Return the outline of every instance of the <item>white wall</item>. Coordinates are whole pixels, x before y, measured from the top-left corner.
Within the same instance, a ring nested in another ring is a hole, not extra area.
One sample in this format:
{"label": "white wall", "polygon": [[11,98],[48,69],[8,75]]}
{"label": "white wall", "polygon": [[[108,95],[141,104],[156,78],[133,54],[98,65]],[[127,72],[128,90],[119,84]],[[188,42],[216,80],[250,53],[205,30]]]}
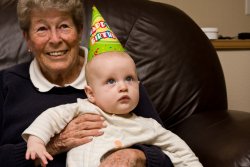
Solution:
{"label": "white wall", "polygon": [[201,27],[219,27],[219,34],[225,36],[229,36],[233,37],[238,35],[239,32],[250,32],[250,15],[245,15],[245,0],[152,0],[155,1],[170,4],[177,7],[181,9],[186,13]]}
{"label": "white wall", "polygon": [[250,112],[250,50],[248,51],[218,51],[219,58],[221,62],[225,77],[227,89],[228,99],[228,108],[232,110],[238,110]]}

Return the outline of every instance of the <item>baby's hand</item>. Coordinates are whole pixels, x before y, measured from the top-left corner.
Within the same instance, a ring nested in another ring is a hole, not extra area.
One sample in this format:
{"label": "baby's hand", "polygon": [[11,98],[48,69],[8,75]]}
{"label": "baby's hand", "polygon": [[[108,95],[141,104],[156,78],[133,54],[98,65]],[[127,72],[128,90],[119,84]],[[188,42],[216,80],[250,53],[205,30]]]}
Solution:
{"label": "baby's hand", "polygon": [[53,158],[47,151],[45,147],[45,145],[43,141],[39,138],[35,136],[31,135],[30,135],[27,142],[27,149],[25,157],[28,161],[29,159],[36,160],[34,159],[39,158],[41,161],[41,165],[44,167],[48,164],[48,161],[46,160],[53,160]]}

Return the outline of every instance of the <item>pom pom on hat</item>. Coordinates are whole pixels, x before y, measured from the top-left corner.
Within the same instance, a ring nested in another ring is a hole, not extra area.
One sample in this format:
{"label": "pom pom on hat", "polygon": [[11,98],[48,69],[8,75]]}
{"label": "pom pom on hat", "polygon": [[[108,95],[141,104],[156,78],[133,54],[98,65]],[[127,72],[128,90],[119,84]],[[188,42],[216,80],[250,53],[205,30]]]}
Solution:
{"label": "pom pom on hat", "polygon": [[95,56],[102,53],[116,51],[124,52],[125,50],[113,32],[112,32],[107,23],[101,15],[95,6],[93,6],[92,11],[92,19],[90,35],[89,48],[88,57],[88,61],[91,61],[93,58]]}

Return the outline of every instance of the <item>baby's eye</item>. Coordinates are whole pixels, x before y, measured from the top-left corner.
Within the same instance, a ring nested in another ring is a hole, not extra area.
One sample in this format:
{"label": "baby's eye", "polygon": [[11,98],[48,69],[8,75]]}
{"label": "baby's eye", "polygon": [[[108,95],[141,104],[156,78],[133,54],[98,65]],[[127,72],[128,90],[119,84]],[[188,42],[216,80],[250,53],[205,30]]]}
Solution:
{"label": "baby's eye", "polygon": [[108,79],[106,82],[106,84],[114,84],[116,81],[113,79]]}
{"label": "baby's eye", "polygon": [[133,81],[135,79],[131,76],[127,76],[125,80],[131,82],[129,81]]}

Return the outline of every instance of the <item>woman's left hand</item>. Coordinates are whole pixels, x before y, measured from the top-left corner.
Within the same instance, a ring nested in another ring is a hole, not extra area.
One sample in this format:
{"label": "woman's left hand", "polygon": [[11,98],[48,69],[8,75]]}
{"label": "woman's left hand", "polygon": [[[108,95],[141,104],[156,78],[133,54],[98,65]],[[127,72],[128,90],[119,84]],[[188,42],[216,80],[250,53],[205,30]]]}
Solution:
{"label": "woman's left hand", "polygon": [[53,156],[59,154],[63,152],[66,152],[73,148],[87,143],[91,141],[93,136],[99,136],[103,134],[103,131],[101,131],[101,128],[107,127],[104,123],[104,119],[99,115],[93,114],[89,114],[85,113],[87,114],[83,114],[76,117],[68,123],[66,127],[58,134],[53,137],[47,145],[46,148],[49,153]]}
{"label": "woman's left hand", "polygon": [[146,165],[146,157],[144,153],[141,150],[128,148],[126,149],[122,149],[114,152],[110,154],[101,161],[101,163],[99,167],[118,167],[116,166],[123,167],[145,167]]}

